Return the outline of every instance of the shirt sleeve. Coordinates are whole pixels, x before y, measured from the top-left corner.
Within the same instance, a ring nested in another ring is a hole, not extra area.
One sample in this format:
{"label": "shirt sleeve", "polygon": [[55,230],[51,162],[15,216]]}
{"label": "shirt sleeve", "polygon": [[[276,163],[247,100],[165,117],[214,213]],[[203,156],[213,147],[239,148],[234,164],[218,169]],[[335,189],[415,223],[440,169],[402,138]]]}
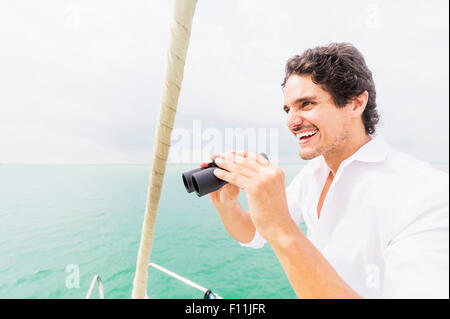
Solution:
{"label": "shirt sleeve", "polygon": [[430,194],[430,189],[423,188],[411,197],[411,201],[404,213],[407,214],[409,222],[388,245],[384,252],[385,266],[383,298],[449,298],[449,206],[448,183]]}
{"label": "shirt sleeve", "polygon": [[[291,217],[297,225],[303,221],[303,217],[300,208],[300,191],[301,191],[300,187],[301,177],[300,173],[296,175],[289,185],[286,190],[287,201],[289,212]],[[256,248],[262,248],[267,241],[261,236],[256,229],[253,239],[248,243],[240,243],[240,245],[244,247]]]}

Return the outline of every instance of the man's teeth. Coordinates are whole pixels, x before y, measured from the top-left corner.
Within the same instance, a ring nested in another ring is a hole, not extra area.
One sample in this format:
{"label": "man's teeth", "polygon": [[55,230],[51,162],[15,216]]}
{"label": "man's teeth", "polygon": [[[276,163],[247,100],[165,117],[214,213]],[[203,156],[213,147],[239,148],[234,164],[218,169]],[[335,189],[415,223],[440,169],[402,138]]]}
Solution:
{"label": "man's teeth", "polygon": [[311,131],[306,131],[296,134],[297,138],[300,138],[313,135],[319,131],[317,130],[309,130]]}

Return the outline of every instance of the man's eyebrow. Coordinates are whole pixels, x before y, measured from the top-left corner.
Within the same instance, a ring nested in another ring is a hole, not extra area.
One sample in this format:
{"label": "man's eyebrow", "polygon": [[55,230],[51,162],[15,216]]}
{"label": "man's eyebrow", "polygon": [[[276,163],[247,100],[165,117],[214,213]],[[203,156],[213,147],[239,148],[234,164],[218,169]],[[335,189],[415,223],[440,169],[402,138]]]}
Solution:
{"label": "man's eyebrow", "polygon": [[[305,96],[300,98],[299,98],[294,101],[293,105],[297,104],[301,104],[302,102],[309,101],[317,99],[317,97],[315,96]],[[284,105],[283,108],[290,108],[286,105]]]}

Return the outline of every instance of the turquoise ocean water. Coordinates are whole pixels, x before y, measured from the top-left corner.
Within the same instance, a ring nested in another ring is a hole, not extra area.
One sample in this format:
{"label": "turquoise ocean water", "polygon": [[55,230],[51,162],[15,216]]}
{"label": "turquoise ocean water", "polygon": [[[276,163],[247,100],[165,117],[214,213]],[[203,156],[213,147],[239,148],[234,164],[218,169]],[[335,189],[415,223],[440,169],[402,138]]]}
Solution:
{"label": "turquoise ocean water", "polygon": [[[130,298],[140,237],[150,169],[150,165],[0,165],[0,298],[84,298],[94,274],[99,274],[103,281],[106,298]],[[181,172],[192,169],[192,165],[168,165],[158,212],[151,260],[164,267],[218,293],[225,298],[290,298],[295,296],[273,252],[269,246],[257,250],[242,247],[225,232],[217,213],[206,195],[200,199],[194,194],[187,194],[181,179]],[[149,274],[148,293],[150,298],[202,298],[202,293],[150,267]],[[74,264],[79,270],[79,288],[73,287],[73,268]],[[287,172],[292,177],[300,167],[291,167]],[[241,204],[246,207],[245,195],[241,192]],[[96,289],[92,298],[99,297]]]}
{"label": "turquoise ocean water", "polygon": [[[150,169],[150,165],[0,165],[0,298],[84,298],[94,275],[99,274],[103,281],[106,298],[130,298],[140,237]],[[225,298],[296,298],[294,293],[275,255],[268,245],[261,249],[243,248],[226,233],[214,208],[207,195],[199,199],[195,194],[186,194],[181,178],[181,172],[192,169],[192,165],[168,165],[158,212],[151,261],[164,267],[216,292]],[[150,267],[149,271],[148,294],[150,298],[202,298],[202,293]],[[287,184],[302,167],[298,165],[280,166],[285,170]],[[79,286],[73,287],[74,270],[73,265],[79,270]],[[241,204],[246,207],[245,195],[241,192]],[[97,288],[91,298],[98,298]],[[448,165],[439,167],[448,172]]]}

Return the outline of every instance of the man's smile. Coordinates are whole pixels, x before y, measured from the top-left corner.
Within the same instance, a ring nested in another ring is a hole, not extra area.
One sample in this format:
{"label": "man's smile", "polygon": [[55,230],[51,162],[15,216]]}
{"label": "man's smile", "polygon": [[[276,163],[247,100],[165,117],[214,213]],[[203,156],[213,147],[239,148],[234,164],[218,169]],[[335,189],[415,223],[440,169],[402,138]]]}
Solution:
{"label": "man's smile", "polygon": [[305,129],[294,133],[299,141],[300,145],[303,145],[309,142],[319,131],[319,130],[315,128],[311,129],[311,128],[309,129]]}
{"label": "man's smile", "polygon": [[319,131],[318,129],[315,129],[313,130],[302,131],[302,132],[296,134],[297,137],[300,145],[304,145],[309,142],[316,136]]}

